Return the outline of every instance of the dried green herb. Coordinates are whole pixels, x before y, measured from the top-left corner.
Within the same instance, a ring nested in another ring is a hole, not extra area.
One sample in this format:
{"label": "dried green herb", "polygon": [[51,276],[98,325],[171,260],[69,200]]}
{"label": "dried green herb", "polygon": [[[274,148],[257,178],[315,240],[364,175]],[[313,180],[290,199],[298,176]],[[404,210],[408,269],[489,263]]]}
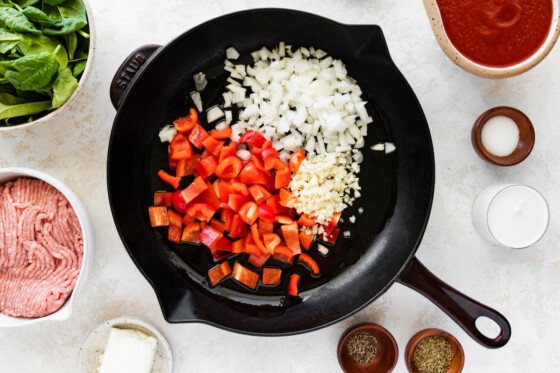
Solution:
{"label": "dried green herb", "polygon": [[360,363],[364,364],[368,364],[373,361],[377,355],[378,351],[378,342],[376,338],[371,334],[365,332],[361,332],[352,336],[348,342],[347,346],[349,353],[354,360]]}
{"label": "dried green herb", "polygon": [[449,369],[453,354],[451,345],[447,339],[441,336],[430,336],[422,339],[416,346],[413,353],[413,360],[414,364],[420,373],[445,373]]}

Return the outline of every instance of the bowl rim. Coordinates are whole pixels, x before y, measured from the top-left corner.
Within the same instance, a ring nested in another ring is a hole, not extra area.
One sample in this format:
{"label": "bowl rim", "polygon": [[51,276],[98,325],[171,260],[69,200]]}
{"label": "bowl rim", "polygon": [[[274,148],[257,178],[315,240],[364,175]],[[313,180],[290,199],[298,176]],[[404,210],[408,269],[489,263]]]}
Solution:
{"label": "bowl rim", "polygon": [[490,67],[475,62],[467,58],[456,49],[449,39],[445,30],[437,2],[437,0],[423,0],[425,10],[429,18],[434,35],[440,47],[450,60],[462,69],[469,73],[482,78],[497,79],[512,77],[523,73],[531,69],[540,63],[550,52],[554,46],[560,34],[560,0],[551,0],[553,4],[553,17],[550,29],[546,39],[536,52],[531,55],[526,59],[514,65],[506,67]]}
{"label": "bowl rim", "polygon": [[457,346],[461,362],[459,373],[464,369],[465,355],[464,350],[460,342],[451,334],[441,329],[435,328],[427,328],[419,331],[410,337],[409,341],[408,341],[404,352],[404,356],[405,364],[407,369],[410,373],[414,372],[412,365],[412,355],[417,344],[422,340],[427,337],[434,336],[441,336],[449,340]]}
{"label": "bowl rim", "polygon": [[92,261],[87,258],[93,255],[94,239],[94,234],[90,218],[84,205],[68,186],[56,178],[43,172],[28,168],[20,167],[8,167],[4,168],[0,168],[0,178],[9,173],[15,175],[7,179],[0,182],[2,184],[21,177],[29,177],[39,179],[52,186],[64,195],[72,207],[78,218],[82,232],[83,246],[83,250],[82,261],[79,274],[73,289],[65,302],[59,309],[52,313],[43,317],[31,318],[18,317],[1,314],[4,319],[13,321],[9,323],[2,323],[0,320],[0,328],[6,327],[6,328],[22,326],[51,320],[54,321],[63,321],[67,319],[71,316],[74,301],[76,294],[85,280],[89,271],[90,262]]}
{"label": "bowl rim", "polygon": [[30,122],[11,126],[0,126],[0,133],[24,129],[28,129],[32,127],[49,121],[55,118],[75,101],[75,100],[83,89],[92,69],[96,46],[96,41],[97,37],[95,27],[95,23],[92,8],[88,0],[81,0],[85,7],[88,20],[90,43],[86,66],[78,83],[78,86],[68,100],[60,107],[54,110],[48,114]]}

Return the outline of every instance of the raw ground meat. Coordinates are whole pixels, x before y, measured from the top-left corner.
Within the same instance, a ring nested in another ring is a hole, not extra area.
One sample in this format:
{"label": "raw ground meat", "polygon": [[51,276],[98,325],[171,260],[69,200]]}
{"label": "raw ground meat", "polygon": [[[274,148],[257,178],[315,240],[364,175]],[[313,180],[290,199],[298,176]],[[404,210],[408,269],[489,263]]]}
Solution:
{"label": "raw ground meat", "polygon": [[80,271],[83,253],[83,238],[79,221],[70,204],[61,192],[42,180],[26,178],[20,178],[15,181],[0,185],[0,312],[9,316],[40,317],[48,315],[56,311],[63,305],[73,289]]}

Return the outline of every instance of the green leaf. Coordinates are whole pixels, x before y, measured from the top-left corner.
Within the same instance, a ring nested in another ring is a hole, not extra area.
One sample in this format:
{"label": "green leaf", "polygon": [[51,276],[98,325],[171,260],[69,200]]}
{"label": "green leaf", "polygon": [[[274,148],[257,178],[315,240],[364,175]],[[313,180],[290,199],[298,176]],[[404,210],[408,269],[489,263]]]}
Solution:
{"label": "green leaf", "polygon": [[16,117],[31,115],[40,113],[49,109],[51,105],[51,101],[40,101],[38,102],[30,102],[12,105],[7,105],[0,102],[0,119],[6,119]]}
{"label": "green leaf", "polygon": [[53,19],[58,21],[56,25],[52,26],[43,25],[43,32],[47,35],[62,35],[77,31],[87,25],[87,16],[85,7],[81,0],[67,0],[59,5],[50,7],[46,2],[43,5],[43,11]]}
{"label": "green leaf", "polygon": [[50,83],[54,75],[58,72],[59,66],[54,54],[50,53],[39,53],[41,54],[25,56],[13,61],[9,61],[0,62],[0,64],[9,69],[5,73],[5,77],[16,89],[27,90],[39,90],[44,88]]}
{"label": "green leaf", "polygon": [[0,103],[6,105],[15,105],[28,102],[25,98],[18,97],[8,93],[0,93]]}
{"label": "green leaf", "polygon": [[29,7],[27,6],[33,5],[39,2],[39,0],[13,0],[11,1],[19,6],[19,7],[24,8]]}
{"label": "green leaf", "polygon": [[72,95],[76,89],[78,85],[78,81],[72,74],[71,70],[67,67],[65,70],[61,71],[53,87],[53,93],[52,108],[54,109],[59,107],[63,105]]}
{"label": "green leaf", "polygon": [[78,76],[84,71],[87,64],[87,62],[86,60],[82,60],[82,61],[77,62],[73,68],[73,74],[76,78]]}
{"label": "green leaf", "polygon": [[53,6],[61,4],[65,2],[67,0],[43,0],[44,3],[49,5],[53,5]]}
{"label": "green leaf", "polygon": [[56,58],[61,70],[67,67],[68,59],[68,55],[66,50],[59,41],[53,38],[43,35],[20,34],[21,40],[17,46],[23,55],[32,55],[45,52],[50,53],[54,52],[56,48],[61,46],[56,55]]}
{"label": "green leaf", "polygon": [[57,24],[57,21],[51,18],[46,14],[37,8],[33,7],[28,7],[24,9],[23,8],[22,12],[29,21],[31,21],[39,23],[43,25],[47,25],[52,26]]}
{"label": "green leaf", "polygon": [[35,26],[27,19],[23,13],[13,8],[5,7],[0,7],[0,23],[4,25],[8,28],[15,31],[24,32],[28,32],[36,34],[40,34],[41,32],[35,28]]}
{"label": "green leaf", "polygon": [[0,28],[0,53],[6,53],[8,52],[19,43],[20,39],[19,35],[12,33],[7,30],[3,28]]}
{"label": "green leaf", "polygon": [[66,44],[66,48],[68,52],[69,60],[73,59],[77,46],[77,36],[75,32],[69,34],[67,34],[63,36],[64,40]]}

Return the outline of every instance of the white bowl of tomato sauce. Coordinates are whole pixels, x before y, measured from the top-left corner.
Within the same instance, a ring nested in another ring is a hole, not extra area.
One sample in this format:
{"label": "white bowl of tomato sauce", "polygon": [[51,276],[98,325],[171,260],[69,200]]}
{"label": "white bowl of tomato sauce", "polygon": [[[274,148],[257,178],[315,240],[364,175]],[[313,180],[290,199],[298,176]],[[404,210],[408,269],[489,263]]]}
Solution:
{"label": "white bowl of tomato sauce", "polygon": [[560,0],[526,0],[522,1],[506,0],[499,2],[492,2],[476,0],[423,0],[437,41],[448,58],[464,70],[479,77],[495,79],[516,76],[534,67],[546,57],[556,42],[560,33]]}

